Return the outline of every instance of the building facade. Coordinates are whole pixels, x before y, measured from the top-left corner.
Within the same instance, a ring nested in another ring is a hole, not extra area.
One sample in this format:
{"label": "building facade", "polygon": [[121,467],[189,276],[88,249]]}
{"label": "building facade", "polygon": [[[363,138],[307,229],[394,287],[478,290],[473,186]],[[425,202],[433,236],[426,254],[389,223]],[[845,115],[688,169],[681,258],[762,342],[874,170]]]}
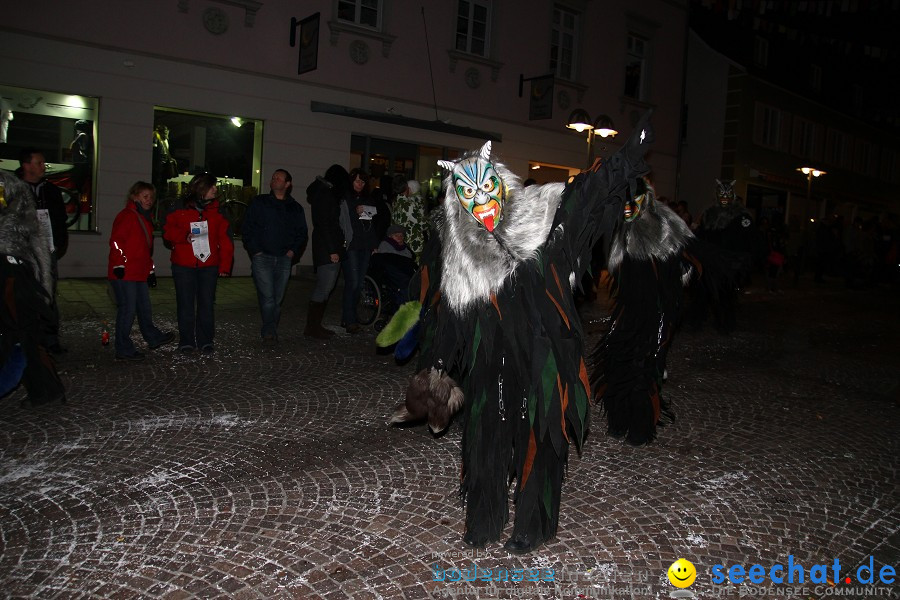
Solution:
{"label": "building facade", "polygon": [[[688,201],[695,216],[715,201],[715,179],[736,180],[736,190],[753,214],[787,224],[793,232],[802,230],[811,222],[838,216],[846,226],[858,219],[865,221],[897,219],[900,207],[900,110],[885,107],[898,82],[889,76],[900,62],[898,42],[871,33],[900,16],[900,9],[884,4],[861,5],[828,1],[818,3],[708,2],[693,0],[686,77],[686,124],[681,157],[679,198]],[[803,172],[801,168],[825,173],[818,177]]]}
{"label": "building facade", "polygon": [[[377,176],[418,179],[428,194],[437,195],[441,175],[436,161],[478,147],[489,137],[502,160],[521,176],[546,181],[563,179],[587,163],[587,137],[565,127],[571,112],[580,107],[594,117],[609,115],[620,134],[618,139],[596,140],[595,155],[614,153],[645,109],[653,108],[657,139],[651,159],[660,194],[674,194],[687,26],[687,0],[458,0],[426,3],[403,0],[317,0],[300,3],[283,0],[123,0],[103,7],[88,0],[15,4],[0,23],[1,91],[5,134],[0,147],[0,168],[14,170],[21,147],[34,145],[46,153],[51,178],[66,189],[72,232],[69,252],[60,265],[61,277],[103,276],[109,229],[131,183],[140,179],[158,185],[162,211],[195,172],[208,171],[219,177],[226,213],[238,222],[249,198],[266,188],[272,169],[285,168],[294,176],[293,196],[305,205],[305,186],[333,163],[366,168]],[[249,259],[239,249],[234,274],[249,274]],[[168,274],[165,250],[158,241],[156,258],[161,274]]]}

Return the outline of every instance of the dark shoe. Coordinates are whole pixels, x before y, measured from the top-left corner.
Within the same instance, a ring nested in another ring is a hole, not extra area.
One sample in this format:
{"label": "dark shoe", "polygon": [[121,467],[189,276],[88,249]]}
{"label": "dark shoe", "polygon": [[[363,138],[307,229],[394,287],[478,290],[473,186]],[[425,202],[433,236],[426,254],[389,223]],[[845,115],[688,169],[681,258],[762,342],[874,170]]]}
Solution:
{"label": "dark shoe", "polygon": [[272,335],[267,335],[262,337],[262,345],[269,347],[277,345],[277,338]]}
{"label": "dark shoe", "polygon": [[531,540],[526,534],[517,534],[509,539],[504,545],[504,549],[513,554],[524,554],[532,551],[539,547],[544,540]]}
{"label": "dark shoe", "polygon": [[470,532],[466,532],[463,538],[464,543],[468,546],[474,548],[484,548],[488,540],[487,537],[482,535],[476,536]]}
{"label": "dark shoe", "polygon": [[48,352],[57,355],[67,353],[68,349],[57,343],[47,347]]}
{"label": "dark shoe", "polygon": [[346,326],[346,329],[347,333],[352,334],[356,334],[360,332],[361,328],[361,327],[358,323],[354,323]]}
{"label": "dark shoe", "polygon": [[175,334],[171,332],[168,332],[157,342],[153,344],[149,344],[148,347],[150,350],[154,350],[175,340]]}
{"label": "dark shoe", "polygon": [[49,397],[43,396],[36,397],[28,396],[21,401],[20,406],[23,408],[30,408],[57,403],[64,404],[66,403],[66,397],[64,392],[60,392],[58,395]]}
{"label": "dark shoe", "polygon": [[206,355],[210,355],[214,353],[214,346],[210,344],[206,344],[208,345],[203,346],[201,350],[201,353]]}
{"label": "dark shoe", "polygon": [[187,345],[183,345],[178,348],[179,352],[183,354],[192,354],[195,350],[196,349],[192,346]]}
{"label": "dark shoe", "polygon": [[306,326],[304,330],[304,335],[315,339],[326,340],[332,336],[333,332],[322,327],[321,322],[324,315],[325,307],[325,302],[318,302],[310,301],[308,305],[307,318]]}
{"label": "dark shoe", "polygon": [[118,354],[115,356],[116,360],[135,361],[141,361],[145,359],[145,355],[142,353],[137,351],[130,355],[122,355]]}

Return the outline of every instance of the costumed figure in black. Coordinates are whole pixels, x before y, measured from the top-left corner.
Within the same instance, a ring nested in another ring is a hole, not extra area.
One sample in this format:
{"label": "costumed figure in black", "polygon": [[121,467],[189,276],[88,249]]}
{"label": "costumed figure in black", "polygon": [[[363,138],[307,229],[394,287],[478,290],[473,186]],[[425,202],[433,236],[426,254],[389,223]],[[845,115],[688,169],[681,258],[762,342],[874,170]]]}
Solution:
{"label": "costumed figure in black", "polygon": [[728,263],[736,283],[740,288],[748,285],[755,261],[759,256],[761,240],[751,215],[743,205],[737,200],[734,188],[735,180],[723,181],[716,179],[716,203],[703,212],[697,234],[699,238],[718,247],[724,261]]}
{"label": "costumed figure in black", "polygon": [[655,191],[643,171],[632,172],[630,199],[624,205],[623,217],[612,238],[608,254],[609,287],[612,306],[609,328],[593,351],[591,383],[608,419],[608,433],[636,446],[648,443],[656,437],[656,425],[674,421],[674,415],[661,394],[666,372],[666,358],[683,312],[685,296],[684,286],[691,284],[714,311],[718,322],[728,318],[723,313],[733,312],[733,297],[731,279],[711,247],[696,239],[684,220],[663,203],[657,201]]}
{"label": "costumed figure in black", "polygon": [[[433,432],[443,431],[457,408],[464,405],[461,494],[467,502],[465,543],[478,547],[500,538],[508,517],[509,482],[515,478],[515,524],[505,548],[512,553],[527,553],[557,534],[562,482],[570,444],[580,447],[588,425],[590,387],[584,354],[584,332],[574,304],[573,287],[590,264],[591,250],[601,235],[612,233],[630,191],[626,175],[642,165],[650,132],[646,116],[626,146],[607,162],[575,177],[571,182],[523,187],[522,180],[493,158],[489,141],[479,151],[456,162],[440,161],[449,174],[444,181],[445,192],[440,213],[434,215],[437,231],[430,238],[411,288],[412,302],[404,306],[377,339],[381,346],[399,340],[396,353],[401,359],[410,353],[410,336],[417,337],[421,353],[405,402],[392,417],[394,423],[426,419]],[[406,328],[393,326],[403,320],[410,308],[422,320],[404,336]]]}
{"label": "costumed figure in black", "polygon": [[[25,363],[22,379],[28,394],[22,405],[35,406],[52,402],[65,402],[65,391],[52,360],[42,343],[41,322],[52,315],[52,282],[50,245],[44,230],[40,227],[35,207],[35,200],[30,186],[17,178],[0,172],[0,185],[3,191],[3,199],[0,203],[0,288],[3,294],[0,300],[0,364],[8,365],[10,361],[19,360],[17,354],[24,355]],[[11,389],[15,383],[7,380],[2,387]]]}

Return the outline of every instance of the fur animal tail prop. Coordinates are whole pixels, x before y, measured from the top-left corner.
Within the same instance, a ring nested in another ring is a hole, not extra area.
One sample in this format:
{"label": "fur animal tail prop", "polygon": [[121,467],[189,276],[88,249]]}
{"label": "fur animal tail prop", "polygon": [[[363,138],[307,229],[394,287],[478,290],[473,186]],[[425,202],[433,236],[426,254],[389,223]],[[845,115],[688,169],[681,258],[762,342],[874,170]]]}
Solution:
{"label": "fur animal tail prop", "polygon": [[411,301],[401,305],[389,322],[376,338],[376,344],[380,347],[388,347],[398,342],[406,335],[409,330],[413,328],[418,321],[422,310],[422,304],[417,301]]}
{"label": "fur animal tail prop", "polygon": [[444,372],[431,368],[419,371],[412,379],[408,387],[405,403],[398,406],[391,418],[390,423],[396,424],[427,419],[428,425],[432,432],[437,435],[447,427],[453,414],[462,407],[464,400],[463,392],[456,382]]}

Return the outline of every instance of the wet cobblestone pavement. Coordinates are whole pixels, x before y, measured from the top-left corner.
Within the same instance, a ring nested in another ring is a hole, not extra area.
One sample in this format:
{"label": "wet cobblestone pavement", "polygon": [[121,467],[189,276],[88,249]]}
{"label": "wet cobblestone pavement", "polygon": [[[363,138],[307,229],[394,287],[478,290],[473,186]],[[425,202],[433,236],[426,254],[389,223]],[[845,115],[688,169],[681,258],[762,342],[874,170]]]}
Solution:
{"label": "wet cobblestone pavement", "polygon": [[[18,598],[667,598],[675,589],[666,578],[667,567],[680,556],[694,563],[699,575],[688,591],[700,598],[774,594],[815,599],[840,593],[897,597],[897,583],[878,584],[881,566],[900,567],[900,488],[898,484],[900,349],[900,304],[896,288],[849,293],[836,283],[815,287],[805,282],[781,295],[744,295],[737,333],[725,338],[710,331],[682,332],[670,354],[667,394],[678,416],[653,445],[636,449],[604,436],[603,416],[596,409],[583,454],[570,456],[557,538],[529,556],[510,556],[497,543],[475,553],[462,544],[464,510],[458,498],[460,434],[458,424],[436,440],[421,426],[397,430],[384,423],[402,397],[410,370],[375,352],[373,331],[317,343],[301,336],[310,279],[291,280],[277,348],[260,345],[255,295],[249,278],[219,281],[215,355],[182,357],[172,345],[151,352],[144,363],[122,364],[99,341],[102,323],[115,315],[102,280],[63,280],[60,286],[67,354],[58,362],[69,392],[65,407],[19,409],[23,388],[0,401],[0,595]],[[712,584],[713,565],[764,565],[767,579],[758,585]],[[151,293],[158,325],[175,330],[171,279]],[[837,558],[852,583],[818,584],[809,581],[814,564],[832,565]],[[806,583],[772,584],[768,567],[789,562],[805,567]],[[873,557],[876,584],[863,589],[856,571]],[[593,305],[584,315],[589,330],[598,330],[603,307]],[[491,583],[501,569],[524,581]],[[325,325],[337,326],[337,301],[332,301]],[[449,581],[476,575],[480,581]]]}

